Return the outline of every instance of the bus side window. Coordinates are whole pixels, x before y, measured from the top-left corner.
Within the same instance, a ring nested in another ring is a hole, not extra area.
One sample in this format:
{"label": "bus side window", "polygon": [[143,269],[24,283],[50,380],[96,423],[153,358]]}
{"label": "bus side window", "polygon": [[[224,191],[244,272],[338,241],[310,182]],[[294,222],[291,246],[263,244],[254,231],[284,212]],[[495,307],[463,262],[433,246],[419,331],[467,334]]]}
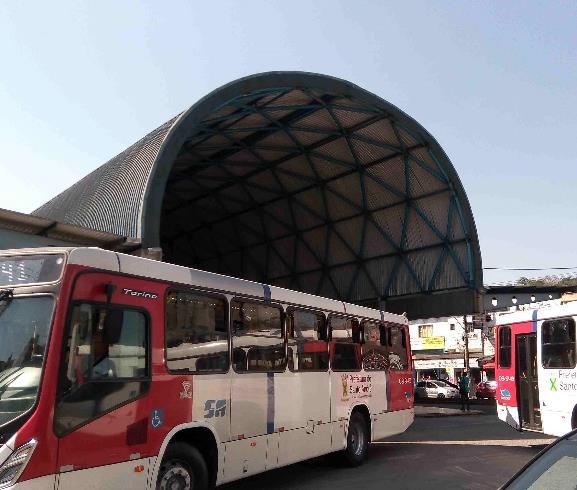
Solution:
{"label": "bus side window", "polygon": [[226,317],[226,299],[189,291],[170,291],[166,296],[165,319],[166,364],[170,371],[178,371],[204,373],[220,373],[228,371],[229,365],[229,350],[228,346],[229,338]]}
{"label": "bus side window", "polygon": [[544,368],[568,368],[573,369],[576,365],[576,342],[575,321],[571,318],[563,318],[554,320],[544,321],[541,327],[542,351],[542,363]]}
{"label": "bus side window", "polygon": [[364,321],[362,324],[362,329],[364,332],[364,342],[362,346],[362,350],[363,366],[366,371],[383,371],[389,369],[389,362],[388,351],[386,343],[386,331],[384,326],[379,323],[371,321]]}
{"label": "bus side window", "polygon": [[252,371],[269,372],[284,371],[287,363],[282,322],[283,316],[282,309],[275,306],[236,299],[231,302],[232,337],[233,351],[233,367],[238,372]]}
{"label": "bus side window", "polygon": [[329,318],[331,341],[331,366],[333,370],[340,371],[356,371],[361,369],[361,344],[360,325],[357,319],[331,315]]}
{"label": "bus side window", "polygon": [[501,326],[498,330],[498,363],[499,367],[504,368],[511,368],[511,330],[509,326]]}
{"label": "bus side window", "polygon": [[321,313],[299,310],[293,310],[288,313],[288,324],[289,328],[288,337],[288,350],[289,370],[294,371],[326,371],[328,368],[328,349],[326,340],[326,321],[324,315]]}
{"label": "bus side window", "polygon": [[408,360],[406,332],[405,328],[401,326],[388,326],[389,360],[390,369],[393,370],[403,371],[408,370],[409,366]]}

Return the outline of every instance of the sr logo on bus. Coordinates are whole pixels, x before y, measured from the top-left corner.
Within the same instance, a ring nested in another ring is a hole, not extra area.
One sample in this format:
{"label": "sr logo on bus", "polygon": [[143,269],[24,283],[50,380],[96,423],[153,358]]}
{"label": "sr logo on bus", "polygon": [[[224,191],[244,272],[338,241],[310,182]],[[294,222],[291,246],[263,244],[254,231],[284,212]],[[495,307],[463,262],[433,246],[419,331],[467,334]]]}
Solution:
{"label": "sr logo on bus", "polygon": [[224,417],[226,413],[227,400],[222,400],[206,400],[205,405],[205,413],[204,418]]}

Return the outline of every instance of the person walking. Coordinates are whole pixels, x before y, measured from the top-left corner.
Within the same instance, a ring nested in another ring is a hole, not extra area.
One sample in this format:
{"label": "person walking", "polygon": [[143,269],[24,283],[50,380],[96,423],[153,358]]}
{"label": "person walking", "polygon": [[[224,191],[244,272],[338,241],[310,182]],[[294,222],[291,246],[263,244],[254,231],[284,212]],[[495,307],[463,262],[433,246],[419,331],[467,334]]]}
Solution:
{"label": "person walking", "polygon": [[466,370],[463,375],[459,381],[459,390],[461,401],[461,410],[465,412],[465,405],[468,412],[470,408],[469,394],[471,381],[469,373]]}

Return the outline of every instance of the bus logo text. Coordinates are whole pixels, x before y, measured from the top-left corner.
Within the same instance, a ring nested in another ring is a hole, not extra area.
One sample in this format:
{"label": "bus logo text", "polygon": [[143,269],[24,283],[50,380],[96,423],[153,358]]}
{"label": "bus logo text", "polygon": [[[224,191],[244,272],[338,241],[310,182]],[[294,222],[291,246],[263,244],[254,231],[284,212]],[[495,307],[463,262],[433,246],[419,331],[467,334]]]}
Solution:
{"label": "bus logo text", "polygon": [[142,291],[138,291],[127,288],[123,288],[123,294],[126,295],[136,297],[141,297],[147,299],[157,299],[158,295],[153,293]]}

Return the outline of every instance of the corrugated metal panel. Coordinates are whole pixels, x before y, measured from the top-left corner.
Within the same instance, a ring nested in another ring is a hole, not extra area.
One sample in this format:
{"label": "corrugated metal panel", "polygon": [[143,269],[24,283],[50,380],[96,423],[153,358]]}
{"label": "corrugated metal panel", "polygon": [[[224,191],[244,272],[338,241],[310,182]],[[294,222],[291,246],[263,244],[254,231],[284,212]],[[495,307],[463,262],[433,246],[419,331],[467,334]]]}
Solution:
{"label": "corrugated metal panel", "polygon": [[138,237],[139,219],[144,193],[148,184],[148,176],[164,138],[175,122],[175,117],[153,131],[123,152],[36,210],[32,214],[76,225],[129,237]]}
{"label": "corrugated metal panel", "polygon": [[381,142],[401,149],[400,143],[391,124],[390,120],[386,119],[382,119],[364,128],[359,129],[355,133],[363,136],[375,141]]}
{"label": "corrugated metal panel", "polygon": [[365,175],[363,176],[367,202],[367,206],[369,210],[375,210],[390,205],[399,203],[401,199],[398,195],[384,188],[378,184],[371,178]]}
{"label": "corrugated metal panel", "polygon": [[315,148],[315,154],[328,157],[351,165],[351,166],[355,165],[355,160],[350,150],[349,146],[344,138],[340,138],[323,145]]}
{"label": "corrugated metal panel", "polygon": [[423,195],[438,191],[447,188],[447,184],[439,180],[417,164],[411,161],[408,162],[409,168],[409,176],[410,174],[409,182],[410,194],[412,198],[417,198]]}
{"label": "corrugated metal panel", "polygon": [[356,257],[348,244],[332,229],[329,235],[329,247],[328,264],[332,266],[344,263],[355,261]]}
{"label": "corrugated metal panel", "polygon": [[372,216],[375,221],[380,227],[389,236],[397,246],[401,246],[401,239],[405,209],[406,205],[404,203],[385,210],[373,213]]}
{"label": "corrugated metal panel", "polygon": [[351,284],[351,281],[355,272],[357,265],[346,265],[348,266],[336,267],[332,268],[329,273],[330,274],[337,289],[339,293],[339,298],[342,299],[346,298]]}
{"label": "corrugated metal panel", "polygon": [[436,235],[431,228],[422,218],[420,214],[415,211],[415,209],[411,208],[408,214],[408,225],[406,228],[406,232],[405,249],[410,250],[420,248],[442,243],[443,239]]}
{"label": "corrugated metal panel", "polygon": [[366,173],[368,177],[372,176],[374,177],[373,181],[376,183],[385,182],[390,187],[398,191],[401,195],[405,195],[405,188],[406,182],[404,170],[405,170],[405,166],[401,157],[396,157],[371,167],[367,168]]}
{"label": "corrugated metal panel", "polygon": [[397,250],[386,238],[384,238],[377,228],[375,224],[373,224],[371,220],[368,220],[366,227],[364,243],[364,249],[361,255],[367,260],[376,256],[380,256],[393,253]]}
{"label": "corrugated metal panel", "polygon": [[299,273],[314,270],[318,270],[322,265],[320,261],[322,259],[322,255],[317,259],[308,246],[300,239],[297,248],[297,259],[295,265],[295,270]]}

